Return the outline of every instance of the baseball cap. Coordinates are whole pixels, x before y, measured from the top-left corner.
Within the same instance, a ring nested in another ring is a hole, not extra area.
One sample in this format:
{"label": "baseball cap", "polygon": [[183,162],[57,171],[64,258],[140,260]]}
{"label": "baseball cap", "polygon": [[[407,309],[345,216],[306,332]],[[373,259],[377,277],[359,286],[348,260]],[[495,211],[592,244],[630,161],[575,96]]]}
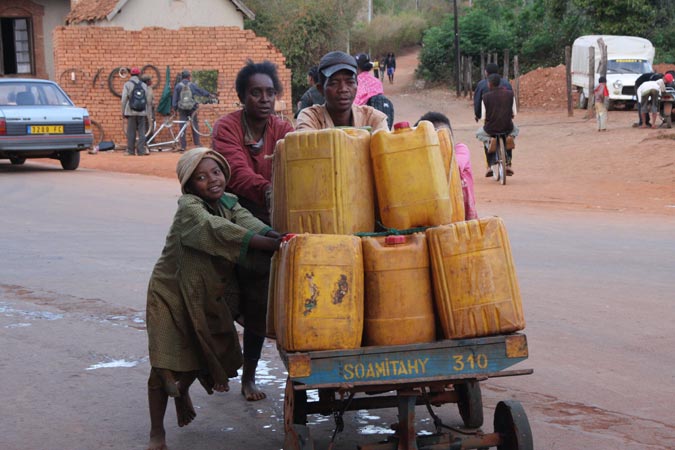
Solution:
{"label": "baseball cap", "polygon": [[373,65],[368,54],[362,53],[358,53],[355,57],[357,64],[357,65],[359,69],[364,71],[368,71],[372,69]]}
{"label": "baseball cap", "polygon": [[136,66],[135,66],[131,68],[130,73],[132,75],[139,75],[140,73],[140,69]]}
{"label": "baseball cap", "polygon": [[669,84],[672,83],[674,78],[672,74],[670,73],[666,73],[664,77],[664,82]]}
{"label": "baseball cap", "polygon": [[184,79],[190,77],[191,75],[190,71],[188,70],[183,70],[181,73],[181,77]]}
{"label": "baseball cap", "polygon": [[322,57],[319,64],[319,71],[328,78],[340,70],[348,70],[355,74],[357,73],[357,64],[355,58],[348,54],[340,51],[332,51]]}

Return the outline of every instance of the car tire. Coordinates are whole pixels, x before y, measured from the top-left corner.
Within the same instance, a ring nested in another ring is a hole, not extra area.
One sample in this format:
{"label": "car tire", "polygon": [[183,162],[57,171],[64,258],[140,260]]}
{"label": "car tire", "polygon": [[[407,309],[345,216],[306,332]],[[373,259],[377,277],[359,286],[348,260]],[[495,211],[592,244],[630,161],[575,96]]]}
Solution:
{"label": "car tire", "polygon": [[25,163],[26,159],[25,157],[10,157],[10,163],[13,165],[21,165]]}
{"label": "car tire", "polygon": [[80,161],[80,151],[70,151],[59,154],[59,158],[61,165],[64,170],[74,170],[78,168]]}

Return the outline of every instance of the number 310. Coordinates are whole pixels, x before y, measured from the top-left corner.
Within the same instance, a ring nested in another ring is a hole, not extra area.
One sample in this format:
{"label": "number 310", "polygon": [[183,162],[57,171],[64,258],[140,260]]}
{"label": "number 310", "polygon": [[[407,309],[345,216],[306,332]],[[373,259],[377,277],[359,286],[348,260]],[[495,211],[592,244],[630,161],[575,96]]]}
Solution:
{"label": "number 310", "polygon": [[461,355],[457,355],[453,356],[455,364],[453,366],[453,370],[458,371],[462,371],[466,368],[473,369],[478,368],[482,369],[486,369],[488,365],[488,359],[486,355],[480,353],[475,355],[472,354],[467,356]]}

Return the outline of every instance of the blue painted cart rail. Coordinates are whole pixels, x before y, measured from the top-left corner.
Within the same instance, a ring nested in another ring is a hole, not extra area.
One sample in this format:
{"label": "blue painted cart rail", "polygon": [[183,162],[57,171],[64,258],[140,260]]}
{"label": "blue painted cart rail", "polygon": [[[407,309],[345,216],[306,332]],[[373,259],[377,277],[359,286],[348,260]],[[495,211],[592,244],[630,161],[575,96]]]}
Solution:
{"label": "blue painted cart rail", "polygon": [[286,352],[280,349],[280,354],[286,366],[291,380],[296,383],[301,383],[306,390],[315,387],[340,387],[345,385],[360,386],[397,383],[412,383],[471,378],[488,378],[526,359],[528,355],[527,338],[522,332],[513,334],[460,340],[446,340],[425,344],[418,344],[399,346],[376,346],[345,350],[305,352]]}

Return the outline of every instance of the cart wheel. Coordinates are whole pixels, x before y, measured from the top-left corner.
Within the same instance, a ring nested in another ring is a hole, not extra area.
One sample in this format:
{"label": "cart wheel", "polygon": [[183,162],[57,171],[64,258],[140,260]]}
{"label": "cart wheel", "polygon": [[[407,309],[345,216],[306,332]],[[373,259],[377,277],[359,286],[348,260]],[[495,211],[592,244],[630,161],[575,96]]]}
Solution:
{"label": "cart wheel", "polygon": [[284,399],[284,426],[285,436],[283,450],[314,450],[313,441],[306,426],[306,408],[307,398],[306,391],[295,391],[293,388],[293,382],[288,378],[286,383]]}
{"label": "cart wheel", "polygon": [[500,450],[533,450],[533,442],[531,430],[526,414],[520,402],[514,400],[500,401],[495,409],[494,418],[494,430],[501,435],[501,444],[496,447]]}
{"label": "cart wheel", "polygon": [[457,403],[460,415],[462,417],[464,424],[467,428],[479,428],[483,425],[484,419],[483,413],[482,396],[479,383],[478,381],[472,380],[465,383],[453,385],[458,397]]}

